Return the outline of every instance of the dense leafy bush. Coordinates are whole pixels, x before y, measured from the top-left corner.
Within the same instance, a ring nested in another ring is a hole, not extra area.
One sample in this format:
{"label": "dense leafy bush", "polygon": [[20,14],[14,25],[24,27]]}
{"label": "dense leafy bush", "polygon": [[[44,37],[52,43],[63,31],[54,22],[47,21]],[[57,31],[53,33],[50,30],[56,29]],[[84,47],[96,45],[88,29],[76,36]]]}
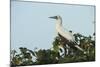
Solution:
{"label": "dense leafy bush", "polygon": [[[30,65],[34,65],[47,64],[51,64],[64,63],[79,62],[91,61],[95,61],[95,39],[91,36],[87,36],[87,37],[82,35],[78,33],[76,34],[74,34],[76,42],[77,42],[80,47],[84,49],[84,50],[88,53],[84,54],[80,51],[76,49],[72,48],[68,48],[68,52],[67,55],[65,51],[64,54],[61,55],[60,53],[61,53],[64,51],[60,48],[58,47],[63,45],[61,45],[61,39],[59,35],[55,38],[53,44],[53,48],[51,49],[46,49],[48,50],[44,49],[39,49],[38,51],[34,51],[23,47],[18,48],[20,49],[20,53],[16,53],[18,52],[15,50],[11,50],[11,65],[12,67],[17,66]],[[63,46],[62,48],[67,48],[67,46]],[[36,59],[33,59],[34,56]]]}

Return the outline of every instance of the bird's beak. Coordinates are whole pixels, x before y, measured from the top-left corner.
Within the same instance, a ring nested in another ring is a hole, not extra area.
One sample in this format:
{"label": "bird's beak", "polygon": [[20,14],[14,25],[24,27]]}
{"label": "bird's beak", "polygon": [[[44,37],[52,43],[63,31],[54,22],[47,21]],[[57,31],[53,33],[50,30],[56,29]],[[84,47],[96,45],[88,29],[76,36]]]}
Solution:
{"label": "bird's beak", "polygon": [[48,18],[57,19],[57,16],[52,16],[54,17],[50,17]]}

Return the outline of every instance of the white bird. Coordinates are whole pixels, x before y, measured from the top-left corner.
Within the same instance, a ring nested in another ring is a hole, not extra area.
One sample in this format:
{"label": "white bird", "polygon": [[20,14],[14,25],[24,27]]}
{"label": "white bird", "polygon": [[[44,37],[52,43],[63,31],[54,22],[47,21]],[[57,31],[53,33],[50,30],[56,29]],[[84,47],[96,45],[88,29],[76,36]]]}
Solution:
{"label": "white bird", "polygon": [[[79,47],[75,40],[74,35],[73,37],[72,33],[67,30],[65,31],[62,24],[62,20],[61,16],[58,15],[58,16],[49,17],[49,18],[56,19],[56,29],[58,34],[65,39],[70,43],[71,43],[75,44],[72,46],[71,44],[71,47],[75,47],[81,51],[84,52],[85,55],[86,53],[83,49]],[[69,44],[68,46],[70,46]]]}

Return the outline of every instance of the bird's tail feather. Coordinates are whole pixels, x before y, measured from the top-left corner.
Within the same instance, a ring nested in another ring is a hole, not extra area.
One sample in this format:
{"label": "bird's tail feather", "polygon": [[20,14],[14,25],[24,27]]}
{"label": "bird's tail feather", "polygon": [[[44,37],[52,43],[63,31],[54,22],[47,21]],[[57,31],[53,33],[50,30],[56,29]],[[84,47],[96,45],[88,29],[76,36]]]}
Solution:
{"label": "bird's tail feather", "polygon": [[75,46],[76,48],[83,52],[85,53],[83,54],[86,54],[86,50],[85,52],[81,47],[80,48],[76,42],[75,43],[76,45]]}
{"label": "bird's tail feather", "polygon": [[77,45],[75,45],[76,48],[83,52],[85,53],[83,54],[87,54],[87,52],[85,51]]}
{"label": "bird's tail feather", "polygon": [[81,51],[85,52],[84,51],[84,50],[77,45],[74,46]]}

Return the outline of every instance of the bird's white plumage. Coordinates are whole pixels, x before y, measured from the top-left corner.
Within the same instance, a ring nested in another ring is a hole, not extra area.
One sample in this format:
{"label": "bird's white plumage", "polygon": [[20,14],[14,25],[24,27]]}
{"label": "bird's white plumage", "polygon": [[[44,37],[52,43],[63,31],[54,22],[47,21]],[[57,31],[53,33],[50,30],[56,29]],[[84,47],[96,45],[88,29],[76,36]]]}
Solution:
{"label": "bird's white plumage", "polygon": [[62,20],[60,16],[56,21],[56,28],[57,32],[65,38],[70,41],[75,41],[75,39],[73,35],[72,36],[72,32],[71,34],[68,30],[65,31],[62,25]]}
{"label": "bird's white plumage", "polygon": [[85,54],[86,52],[85,53],[83,49],[79,47],[75,41],[75,39],[71,32],[70,32],[67,30],[65,31],[62,25],[62,18],[59,16],[55,16],[53,17],[49,17],[55,19],[56,19],[56,29],[57,33],[58,33],[62,36],[67,40],[70,42],[71,42],[75,43],[74,48],[75,47],[81,51],[83,51]]}
{"label": "bird's white plumage", "polygon": [[68,40],[73,42],[74,40],[75,42],[75,39],[73,35],[71,35],[73,34],[68,31],[64,31],[64,29],[61,25],[57,25],[56,28],[57,32],[61,35]]}

